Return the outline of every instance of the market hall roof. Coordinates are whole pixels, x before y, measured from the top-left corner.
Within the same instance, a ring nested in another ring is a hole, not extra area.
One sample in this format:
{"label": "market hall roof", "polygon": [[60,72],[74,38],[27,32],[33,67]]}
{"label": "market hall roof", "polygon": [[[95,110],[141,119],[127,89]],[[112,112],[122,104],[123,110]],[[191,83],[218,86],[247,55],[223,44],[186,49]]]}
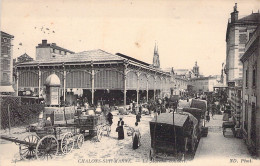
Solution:
{"label": "market hall roof", "polygon": [[100,49],[95,49],[97,50],[92,50],[71,54],[63,55],[52,53],[52,57],[54,57],[47,60],[42,59],[18,64],[17,67],[21,67],[38,66],[36,65],[43,66],[51,66],[56,65],[54,66],[63,65],[68,65],[73,64],[71,65],[84,64],[92,64],[90,63],[96,64],[100,64],[105,63],[109,64],[114,63],[122,63],[127,62],[134,65],[140,65],[151,70],[153,70],[157,72],[162,73],[169,75],[169,74],[158,68],[154,68],[152,65],[129,56],[120,53],[112,54]]}
{"label": "market hall roof", "polygon": [[111,61],[115,60],[116,61],[120,61],[124,59],[120,57],[106,52],[102,50],[98,49],[99,50],[93,50],[85,51],[73,54],[65,55],[61,55],[53,53],[52,54],[54,58],[48,59],[48,61],[44,60],[44,59],[23,63],[20,65],[38,64],[43,64],[60,63],[79,62],[92,62],[90,61],[96,62],[107,61]]}

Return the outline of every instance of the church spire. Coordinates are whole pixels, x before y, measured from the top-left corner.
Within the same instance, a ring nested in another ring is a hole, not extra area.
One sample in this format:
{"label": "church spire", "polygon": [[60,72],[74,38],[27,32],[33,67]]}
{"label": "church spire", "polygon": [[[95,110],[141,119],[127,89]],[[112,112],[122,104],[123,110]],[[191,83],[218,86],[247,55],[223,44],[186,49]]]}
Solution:
{"label": "church spire", "polygon": [[158,46],[155,42],[154,51],[153,62],[153,66],[156,68],[160,68],[160,63],[158,50]]}

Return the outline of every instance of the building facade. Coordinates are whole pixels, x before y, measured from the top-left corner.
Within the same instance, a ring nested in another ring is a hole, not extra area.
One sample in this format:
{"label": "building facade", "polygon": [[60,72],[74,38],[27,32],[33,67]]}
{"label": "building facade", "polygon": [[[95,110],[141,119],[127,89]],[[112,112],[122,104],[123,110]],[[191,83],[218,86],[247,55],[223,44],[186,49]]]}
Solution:
{"label": "building facade", "polygon": [[[245,47],[245,54],[242,56],[241,61],[243,64],[243,97],[242,95],[243,101],[243,116],[242,123],[243,137],[246,141],[246,143],[252,153],[260,157],[260,25],[256,30],[251,36]],[[260,17],[259,20],[260,22]]]}
{"label": "building facade", "polygon": [[231,14],[231,18],[228,21],[227,29],[226,34],[226,75],[227,83],[230,82],[236,82],[242,79],[243,73],[243,67],[241,61],[240,63],[240,59],[243,55],[245,51],[245,45],[249,38],[257,27],[258,21],[259,13],[252,13],[252,14],[245,17],[239,19],[239,12],[237,9],[237,4],[235,4],[233,11]]}
{"label": "building facade", "polygon": [[239,12],[237,8],[237,4],[235,4],[231,17],[228,22],[226,34],[226,64],[225,69],[226,79],[226,83],[228,87],[228,101],[230,104],[232,109],[232,113],[237,121],[237,128],[240,128],[242,117],[244,114],[242,116],[242,97],[243,75],[243,65],[240,59],[244,54],[246,45],[249,39],[252,35],[256,28],[259,23],[259,13],[253,13],[245,17],[239,18]]}
{"label": "building facade", "polygon": [[218,84],[218,80],[221,79],[217,76],[208,76],[210,77],[206,77],[194,78],[190,79],[190,84],[188,85],[191,85],[194,92],[195,91],[197,93],[209,92],[213,92],[214,90],[214,86]]}
{"label": "building facade", "polygon": [[56,45],[56,43],[47,43],[47,40],[42,40],[42,43],[38,44],[38,46],[36,46],[36,60],[46,60],[56,58],[65,58],[69,55],[73,53],[75,53],[74,52]]}
{"label": "building facade", "polygon": [[1,47],[0,68],[0,90],[1,94],[5,94],[14,92],[14,90],[12,86],[13,82],[13,51],[12,40],[15,37],[7,33],[1,31]]}

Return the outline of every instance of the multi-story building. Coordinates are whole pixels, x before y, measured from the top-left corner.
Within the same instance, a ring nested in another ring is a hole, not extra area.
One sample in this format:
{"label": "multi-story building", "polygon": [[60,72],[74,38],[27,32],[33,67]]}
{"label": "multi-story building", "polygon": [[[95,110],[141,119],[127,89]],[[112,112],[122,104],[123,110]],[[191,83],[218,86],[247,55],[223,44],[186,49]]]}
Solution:
{"label": "multi-story building", "polygon": [[[235,115],[238,124],[240,124],[241,119],[242,99],[241,97],[242,89],[243,65],[240,59],[244,54],[245,50],[245,46],[247,42],[252,35],[256,28],[259,23],[259,13],[253,13],[240,19],[238,15],[239,11],[237,9],[237,4],[235,4],[233,12],[231,13],[231,17],[228,21],[227,29],[226,34],[226,66],[225,68],[226,80],[228,87],[228,102],[230,103],[232,110],[232,114]],[[237,125],[239,129],[240,125]]]}
{"label": "multi-story building", "polygon": [[0,68],[0,90],[1,94],[6,94],[14,92],[14,90],[12,86],[13,80],[13,59],[12,40],[15,37],[7,33],[1,31],[1,47]]}
{"label": "multi-story building", "polygon": [[226,68],[227,82],[235,82],[235,86],[237,81],[241,80],[243,75],[242,63],[240,62],[240,58],[241,58],[245,51],[245,45],[248,40],[248,39],[252,34],[256,28],[258,23],[258,19],[259,13],[252,13],[252,14],[245,17],[239,19],[237,7],[237,3],[236,2],[233,12],[231,13],[231,17],[228,21],[227,29],[226,34]]}
{"label": "multi-story building", "polygon": [[260,157],[260,16],[259,18],[259,26],[251,36],[245,47],[245,54],[242,56],[241,61],[243,64],[243,110],[242,115],[243,113],[242,125],[243,137],[246,141],[246,143],[252,153]]}
{"label": "multi-story building", "polygon": [[218,80],[220,79],[219,76],[208,76],[210,77],[206,77],[194,78],[190,79],[190,84],[188,85],[191,85],[193,90],[194,91],[198,93],[209,92],[213,92],[214,90],[214,86],[218,84]]}
{"label": "multi-story building", "polygon": [[57,47],[56,43],[47,43],[47,40],[42,40],[42,43],[38,44],[38,46],[36,46],[36,60],[46,60],[56,58],[66,58],[68,54],[69,55],[74,53],[74,52],[58,46]]}

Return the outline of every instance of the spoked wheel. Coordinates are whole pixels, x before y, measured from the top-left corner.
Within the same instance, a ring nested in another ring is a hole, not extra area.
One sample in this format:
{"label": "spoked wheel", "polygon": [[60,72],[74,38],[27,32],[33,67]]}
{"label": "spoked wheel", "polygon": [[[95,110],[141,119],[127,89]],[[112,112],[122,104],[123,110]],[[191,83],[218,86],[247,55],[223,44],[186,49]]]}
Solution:
{"label": "spoked wheel", "polygon": [[50,135],[46,135],[48,136],[45,136],[41,139],[39,141],[36,147],[36,158],[42,160],[46,160],[54,158],[57,155],[59,147],[59,144],[57,140],[54,136]]}
{"label": "spoked wheel", "polygon": [[61,151],[64,155],[70,153],[72,150],[74,146],[74,141],[73,134],[71,132],[67,132],[69,133],[66,133],[63,137],[61,141]]}
{"label": "spoked wheel", "polygon": [[96,138],[98,142],[100,142],[102,138],[103,133],[101,132],[103,132],[101,127],[99,126],[97,126],[96,129]]}
{"label": "spoked wheel", "polygon": [[36,147],[37,144],[40,138],[36,135],[29,135],[25,137],[24,140],[25,141],[29,143],[30,143],[30,145],[22,144],[19,145],[19,151],[21,159],[25,160],[30,159],[32,159],[36,157],[35,151]]}
{"label": "spoked wheel", "polygon": [[82,146],[84,141],[84,135],[83,134],[79,134],[77,138],[76,146],[79,150]]}

